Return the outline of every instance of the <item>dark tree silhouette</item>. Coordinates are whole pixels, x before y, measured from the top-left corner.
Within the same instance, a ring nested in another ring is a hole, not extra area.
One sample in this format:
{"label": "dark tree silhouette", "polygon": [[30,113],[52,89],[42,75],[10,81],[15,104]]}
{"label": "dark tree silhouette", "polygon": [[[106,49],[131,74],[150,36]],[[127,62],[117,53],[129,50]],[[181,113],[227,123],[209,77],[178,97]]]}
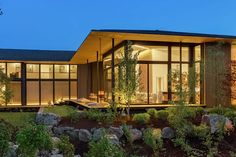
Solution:
{"label": "dark tree silhouette", "polygon": [[0,7],[0,15],[4,14],[3,13],[2,9]]}

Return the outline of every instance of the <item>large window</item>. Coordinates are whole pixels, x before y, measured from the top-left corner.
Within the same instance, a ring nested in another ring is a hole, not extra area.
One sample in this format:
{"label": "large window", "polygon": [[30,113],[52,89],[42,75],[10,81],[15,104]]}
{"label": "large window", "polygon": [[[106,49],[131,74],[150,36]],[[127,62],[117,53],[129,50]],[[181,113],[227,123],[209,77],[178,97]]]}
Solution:
{"label": "large window", "polygon": [[0,63],[0,70],[2,70],[5,74],[6,70],[6,63]]}
{"label": "large window", "polygon": [[11,81],[10,86],[13,92],[13,97],[8,105],[21,105],[21,82],[19,81]]}
{"label": "large window", "polygon": [[39,102],[39,81],[27,81],[27,105],[40,105]]}
{"label": "large window", "polygon": [[55,65],[55,79],[68,79],[69,77],[69,65]]}
{"label": "large window", "polygon": [[41,81],[41,105],[48,105],[52,103],[53,101],[53,82],[51,81]]}
{"label": "large window", "polygon": [[78,90],[77,85],[77,81],[71,81],[70,84],[70,99],[77,99],[77,88]]}
{"label": "large window", "polygon": [[10,78],[15,79],[21,78],[21,63],[7,63],[7,73]]}
{"label": "large window", "polygon": [[70,65],[70,78],[73,79],[77,79],[77,65]]}
{"label": "large window", "polygon": [[[166,46],[160,44],[161,45],[154,45],[153,41],[150,46],[148,43],[136,44],[138,42],[134,42],[134,46],[133,44],[132,47],[134,54],[139,52],[138,60],[138,64],[136,68],[137,71],[140,72],[140,87],[135,94],[135,98],[131,103],[138,104],[148,104],[167,103],[170,101],[177,101],[177,83],[186,90],[195,90],[195,98],[187,98],[185,102],[193,102],[200,103],[200,81],[196,82],[196,89],[189,88],[189,71],[191,66],[195,66],[195,76],[200,78],[200,73],[201,47],[193,44],[188,44],[182,43],[180,48],[180,44],[170,43],[164,43]],[[105,88],[105,92],[107,95],[107,97],[111,97],[112,90],[111,85],[111,54],[108,54],[104,59]],[[120,58],[121,60],[121,55],[118,55],[117,51],[124,51],[123,46],[116,51],[115,56],[115,63],[119,63]],[[177,72],[176,80],[172,80],[172,72]],[[194,47],[195,49],[190,48]]]}
{"label": "large window", "polygon": [[55,81],[55,99],[56,101],[67,100],[69,99],[69,85],[68,81]]}
{"label": "large window", "polygon": [[149,102],[152,103],[160,103],[167,102],[168,100],[168,65],[166,64],[150,64],[149,67]]}
{"label": "large window", "polygon": [[53,65],[49,65],[43,64],[41,66],[41,79],[52,79],[53,77]]}
{"label": "large window", "polygon": [[26,73],[27,78],[32,79],[39,79],[39,65],[37,64],[27,64],[26,67],[27,75]]}

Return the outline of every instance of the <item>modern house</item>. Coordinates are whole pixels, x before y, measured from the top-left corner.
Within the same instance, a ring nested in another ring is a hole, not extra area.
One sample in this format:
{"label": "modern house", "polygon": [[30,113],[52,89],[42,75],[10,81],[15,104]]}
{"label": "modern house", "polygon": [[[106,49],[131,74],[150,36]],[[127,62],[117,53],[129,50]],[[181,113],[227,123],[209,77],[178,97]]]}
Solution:
{"label": "modern house", "polygon": [[[223,85],[221,80],[218,75],[220,74],[219,69],[223,71],[224,75],[231,76],[231,67],[236,59],[236,36],[205,34],[176,32],[153,30],[92,30],[81,45],[76,52],[68,51],[21,50],[7,49],[0,49],[1,68],[12,78],[11,85],[14,92],[14,97],[9,105],[46,105],[54,103],[61,100],[76,100],[83,97],[88,98],[92,92],[95,97],[104,94],[105,101],[115,100],[115,96],[113,92],[115,85],[115,80],[118,71],[120,58],[128,42],[131,41],[133,52],[141,52],[138,58],[138,62],[137,71],[140,71],[140,81],[142,86],[136,93],[136,97],[133,101],[133,105],[168,105],[168,102],[176,100],[176,95],[171,76],[171,70],[178,70],[183,74],[180,75],[181,85],[187,87],[189,85],[187,76],[190,68],[194,69],[196,80],[194,87],[188,88],[194,92],[194,96],[186,100],[191,104],[213,105],[218,104],[227,105],[234,104],[236,100],[234,97],[234,86],[231,79],[227,80],[229,85]],[[217,89],[222,86],[223,92]],[[224,99],[220,100],[219,96]]]}

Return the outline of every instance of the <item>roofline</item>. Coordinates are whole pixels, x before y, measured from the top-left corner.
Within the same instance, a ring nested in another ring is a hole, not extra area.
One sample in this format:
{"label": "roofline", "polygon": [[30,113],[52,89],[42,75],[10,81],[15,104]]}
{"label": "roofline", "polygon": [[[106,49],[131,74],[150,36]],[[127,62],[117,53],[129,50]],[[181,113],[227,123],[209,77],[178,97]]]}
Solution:
{"label": "roofline", "polygon": [[169,35],[186,36],[190,36],[203,37],[220,38],[232,39],[236,39],[236,36],[230,35],[211,34],[197,33],[183,32],[171,31],[155,30],[133,30],[117,29],[104,29],[96,30],[98,29],[93,29],[89,32],[105,32],[122,33],[127,33],[144,34],[148,34],[165,35]]}
{"label": "roofline", "polygon": [[43,49],[45,50],[39,49],[24,49],[10,48],[0,48],[0,51],[5,51],[3,50],[12,51],[10,50],[15,51],[13,50],[18,51],[44,51],[59,52],[76,52],[76,50],[49,50]]}

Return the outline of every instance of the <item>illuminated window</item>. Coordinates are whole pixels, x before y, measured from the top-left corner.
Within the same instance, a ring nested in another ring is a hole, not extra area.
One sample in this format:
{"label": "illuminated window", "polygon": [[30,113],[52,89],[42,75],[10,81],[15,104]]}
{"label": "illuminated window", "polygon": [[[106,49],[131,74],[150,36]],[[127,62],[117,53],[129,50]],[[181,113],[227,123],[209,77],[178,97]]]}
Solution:
{"label": "illuminated window", "polygon": [[163,103],[164,101],[168,101],[168,93],[167,95],[168,89],[168,68],[167,64],[150,64],[149,67],[149,102],[152,103]]}
{"label": "illuminated window", "polygon": [[58,79],[68,79],[69,77],[69,65],[55,65],[55,78]]}
{"label": "illuminated window", "polygon": [[77,79],[77,65],[70,65],[70,78],[73,79]]}
{"label": "illuminated window", "polygon": [[0,70],[2,70],[5,74],[6,70],[6,64],[4,63],[0,63]]}
{"label": "illuminated window", "polygon": [[77,81],[71,81],[70,85],[71,85],[70,89],[71,99],[77,99],[77,88],[78,90],[77,85]]}
{"label": "illuminated window", "polygon": [[27,76],[26,74],[27,78],[37,78],[38,80],[39,76],[39,65],[37,64],[27,64],[26,66]]}
{"label": "illuminated window", "polygon": [[39,82],[37,81],[27,81],[27,105],[39,105]]}
{"label": "illuminated window", "polygon": [[175,46],[171,47],[171,61],[178,61],[179,63],[180,59],[180,47],[173,47]]}
{"label": "illuminated window", "polygon": [[13,93],[13,97],[8,105],[21,105],[21,82],[17,81],[11,81],[10,86],[11,90],[12,88]]}
{"label": "illuminated window", "polygon": [[48,65],[42,64],[41,67],[41,79],[52,79],[53,77],[53,65]]}
{"label": "illuminated window", "polygon": [[201,46],[196,46],[194,50],[195,52],[195,61],[200,61],[201,59]]}
{"label": "illuminated window", "polygon": [[168,61],[168,47],[166,46],[147,46],[133,45],[134,52],[140,52],[139,57],[138,55],[138,60],[151,61]]}
{"label": "illuminated window", "polygon": [[184,62],[188,62],[189,60],[189,48],[187,47],[182,47],[182,61]]}
{"label": "illuminated window", "polygon": [[7,63],[7,73],[10,78],[14,79],[21,78],[21,63]]}
{"label": "illuminated window", "polygon": [[44,105],[48,105],[52,103],[53,101],[53,82],[51,81],[41,81],[41,104]]}
{"label": "illuminated window", "polygon": [[58,101],[65,100],[69,100],[69,85],[68,81],[55,81],[55,100]]}

